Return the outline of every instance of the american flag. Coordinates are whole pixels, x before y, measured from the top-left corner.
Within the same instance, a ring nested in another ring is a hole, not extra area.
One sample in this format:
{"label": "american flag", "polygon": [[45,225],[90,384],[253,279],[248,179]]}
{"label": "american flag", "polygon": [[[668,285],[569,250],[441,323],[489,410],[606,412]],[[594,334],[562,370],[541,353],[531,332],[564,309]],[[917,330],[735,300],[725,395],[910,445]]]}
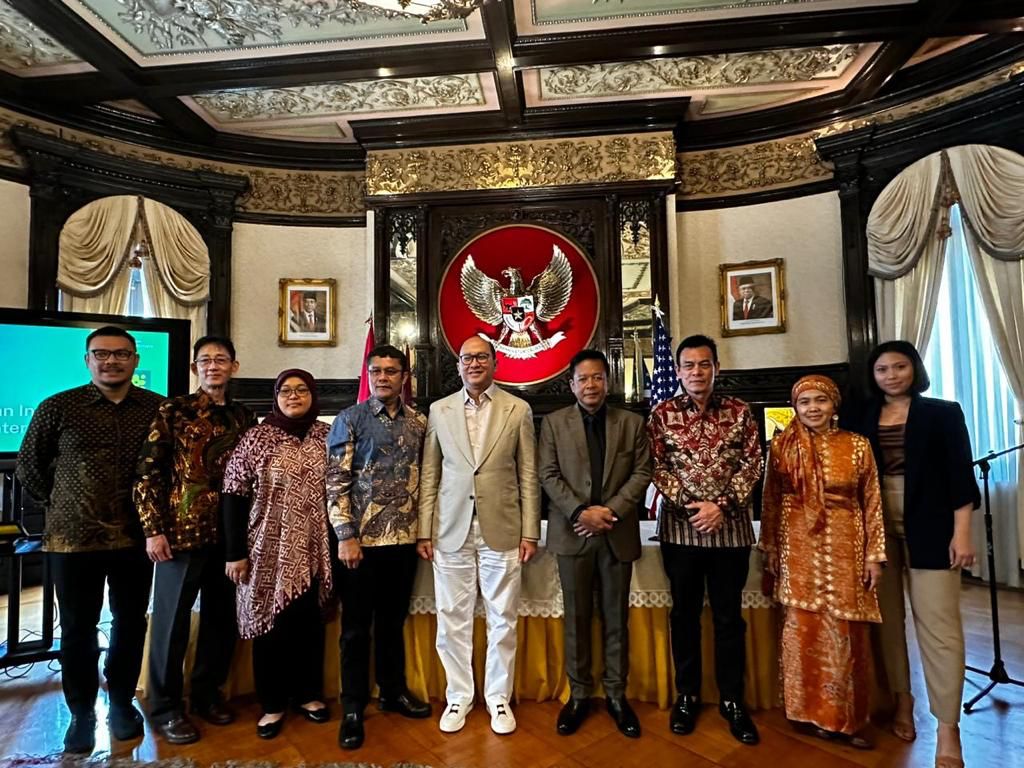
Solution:
{"label": "american flag", "polygon": [[[655,315],[654,352],[654,371],[650,394],[650,404],[652,409],[660,403],[674,396],[678,388],[678,382],[673,361],[670,338],[664,322],[664,317],[659,307],[655,306],[653,310]],[[649,517],[653,519],[657,517],[661,499],[661,495],[653,484],[649,487],[646,501]]]}
{"label": "american flag", "polygon": [[654,360],[654,370],[651,391],[651,408],[675,395],[678,388],[678,382],[673,361],[670,338],[664,323],[663,314],[659,308],[655,307]]}

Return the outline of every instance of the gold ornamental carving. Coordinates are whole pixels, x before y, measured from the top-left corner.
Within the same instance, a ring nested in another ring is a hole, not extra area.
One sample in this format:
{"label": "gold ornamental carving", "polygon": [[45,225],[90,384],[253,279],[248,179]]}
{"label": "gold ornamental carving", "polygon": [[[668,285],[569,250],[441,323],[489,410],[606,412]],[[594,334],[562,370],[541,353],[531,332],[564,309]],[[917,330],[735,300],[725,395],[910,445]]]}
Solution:
{"label": "gold ornamental carving", "polygon": [[655,133],[413,149],[370,151],[367,158],[367,196],[396,195],[435,192],[550,187],[632,181],[673,180],[676,171],[675,144],[671,132]]}
{"label": "gold ornamental carving", "polygon": [[680,177],[678,196],[684,199],[695,199],[739,194],[804,184],[830,178],[833,172],[817,154],[812,135],[803,136],[703,152],[683,153],[679,155]]}
{"label": "gold ornamental carving", "polygon": [[365,215],[364,203],[365,177],[363,171],[321,172],[247,166],[239,164],[215,162],[161,151],[67,128],[0,108],[0,166],[24,168],[25,162],[10,141],[9,128],[23,126],[48,135],[55,136],[103,153],[186,170],[199,170],[241,175],[249,177],[250,187],[236,202],[237,210],[248,213],[335,217],[360,217]]}

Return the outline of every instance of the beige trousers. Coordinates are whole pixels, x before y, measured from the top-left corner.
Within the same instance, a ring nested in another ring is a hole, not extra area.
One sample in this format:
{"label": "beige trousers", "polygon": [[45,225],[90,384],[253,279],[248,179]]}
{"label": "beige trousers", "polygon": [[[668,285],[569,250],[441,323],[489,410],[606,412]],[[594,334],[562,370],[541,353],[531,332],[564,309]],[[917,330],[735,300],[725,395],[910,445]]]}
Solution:
{"label": "beige trousers", "polygon": [[884,667],[893,693],[911,693],[905,620],[904,578],[909,596],[931,711],[938,721],[945,723],[959,723],[964,681],[965,648],[960,609],[960,570],[913,569],[909,567],[909,554],[904,535],[903,518],[904,476],[883,476],[882,498],[885,517],[887,566],[879,587],[879,601],[883,623],[877,629],[881,643]]}

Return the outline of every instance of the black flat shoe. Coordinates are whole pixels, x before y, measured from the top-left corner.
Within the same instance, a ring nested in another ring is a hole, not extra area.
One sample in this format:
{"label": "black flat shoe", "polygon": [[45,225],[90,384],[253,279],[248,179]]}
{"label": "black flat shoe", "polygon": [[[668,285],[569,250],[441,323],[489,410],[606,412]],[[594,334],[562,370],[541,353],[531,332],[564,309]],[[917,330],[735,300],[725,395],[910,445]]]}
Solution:
{"label": "black flat shoe", "polygon": [[75,754],[88,754],[92,752],[95,746],[95,732],[97,723],[95,714],[90,712],[82,715],[73,715],[64,738],[64,752]]}
{"label": "black flat shoe", "polygon": [[363,715],[360,713],[347,713],[343,718],[339,732],[338,741],[340,746],[344,749],[354,750],[362,746],[364,739]]}
{"label": "black flat shoe", "polygon": [[285,718],[283,717],[273,722],[261,725],[257,722],[256,730],[259,738],[268,740],[276,738],[281,732]]}
{"label": "black flat shoe", "polygon": [[719,705],[719,711],[722,716],[729,724],[730,732],[736,740],[745,745],[754,745],[759,743],[759,734],[755,725],[744,707],[741,703],[733,701],[722,701]]}
{"label": "black flat shoe", "polygon": [[641,734],[641,727],[637,716],[626,699],[623,697],[618,699],[612,698],[607,698],[607,708],[616,724],[619,731],[626,736],[632,738],[638,738]]}
{"label": "black flat shoe", "polygon": [[111,704],[108,716],[108,722],[111,732],[115,739],[122,741],[132,740],[141,737],[144,731],[144,722],[141,714],[133,705],[117,705]]}
{"label": "black flat shoe", "polygon": [[589,713],[590,707],[590,699],[586,698],[571,698],[563,707],[560,712],[557,719],[557,732],[562,735],[570,735],[576,732]]}
{"label": "black flat shoe", "polygon": [[432,710],[430,704],[419,700],[408,691],[405,691],[394,697],[381,696],[378,701],[378,708],[383,711],[396,712],[407,718],[420,719],[430,717]]}
{"label": "black flat shoe", "polygon": [[316,710],[306,708],[301,706],[296,706],[295,711],[303,716],[308,721],[319,724],[325,723],[330,720],[330,709],[326,706]]}
{"label": "black flat shoe", "polygon": [[698,697],[683,694],[678,696],[670,716],[670,730],[674,733],[680,735],[688,735],[694,731],[701,707],[701,703]]}

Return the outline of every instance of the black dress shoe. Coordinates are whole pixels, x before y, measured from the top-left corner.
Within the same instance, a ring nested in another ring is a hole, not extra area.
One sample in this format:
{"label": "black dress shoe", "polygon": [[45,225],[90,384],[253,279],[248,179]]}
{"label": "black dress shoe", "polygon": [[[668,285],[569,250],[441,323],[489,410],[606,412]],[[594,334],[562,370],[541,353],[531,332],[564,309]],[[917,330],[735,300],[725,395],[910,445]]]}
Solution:
{"label": "black dress shoe", "polygon": [[164,738],[168,743],[180,745],[193,743],[198,741],[200,737],[199,733],[193,724],[184,715],[178,714],[166,721],[155,725],[156,732]]}
{"label": "black dress shoe", "polygon": [[638,738],[641,734],[641,727],[637,716],[624,696],[620,698],[607,698],[607,708],[621,733],[631,738]]}
{"label": "black dress shoe", "polygon": [[143,736],[144,722],[141,714],[132,704],[122,705],[111,704],[108,716],[108,721],[111,732],[116,739],[123,741],[131,740]]}
{"label": "black dress shoe", "polygon": [[430,716],[432,710],[430,704],[419,700],[406,690],[395,697],[380,696],[378,703],[379,710],[396,712],[407,718],[422,719]]}
{"label": "black dress shoe", "polygon": [[728,721],[731,734],[741,743],[748,745],[756,745],[759,741],[759,734],[755,725],[744,707],[741,703],[733,701],[722,701],[719,705],[720,714]]}
{"label": "black dress shoe", "polygon": [[79,715],[73,714],[64,739],[64,752],[78,754],[88,754],[92,752],[95,746],[95,740],[96,718],[94,713],[91,712]]}
{"label": "black dress shoe", "polygon": [[341,748],[353,750],[362,746],[364,739],[363,714],[355,712],[344,715],[339,732],[338,740]]}
{"label": "black dress shoe", "polygon": [[302,706],[296,706],[295,711],[303,716],[308,721],[319,724],[325,723],[330,720],[330,711],[327,706],[317,709],[308,709]]}
{"label": "black dress shoe", "polygon": [[557,721],[557,732],[562,735],[570,735],[576,732],[589,713],[591,703],[589,698],[571,698],[560,711]]}
{"label": "black dress shoe", "polygon": [[670,728],[673,733],[680,735],[687,735],[693,732],[701,709],[701,704],[698,697],[682,694],[677,697],[670,716]]}
{"label": "black dress shoe", "polygon": [[273,722],[261,725],[257,723],[256,729],[258,737],[260,738],[269,740],[277,737],[283,728],[284,716]]}
{"label": "black dress shoe", "polygon": [[213,701],[213,702],[194,704],[191,709],[192,713],[197,715],[210,724],[222,726],[232,723],[235,719],[235,715],[233,711],[223,703],[219,701]]}

